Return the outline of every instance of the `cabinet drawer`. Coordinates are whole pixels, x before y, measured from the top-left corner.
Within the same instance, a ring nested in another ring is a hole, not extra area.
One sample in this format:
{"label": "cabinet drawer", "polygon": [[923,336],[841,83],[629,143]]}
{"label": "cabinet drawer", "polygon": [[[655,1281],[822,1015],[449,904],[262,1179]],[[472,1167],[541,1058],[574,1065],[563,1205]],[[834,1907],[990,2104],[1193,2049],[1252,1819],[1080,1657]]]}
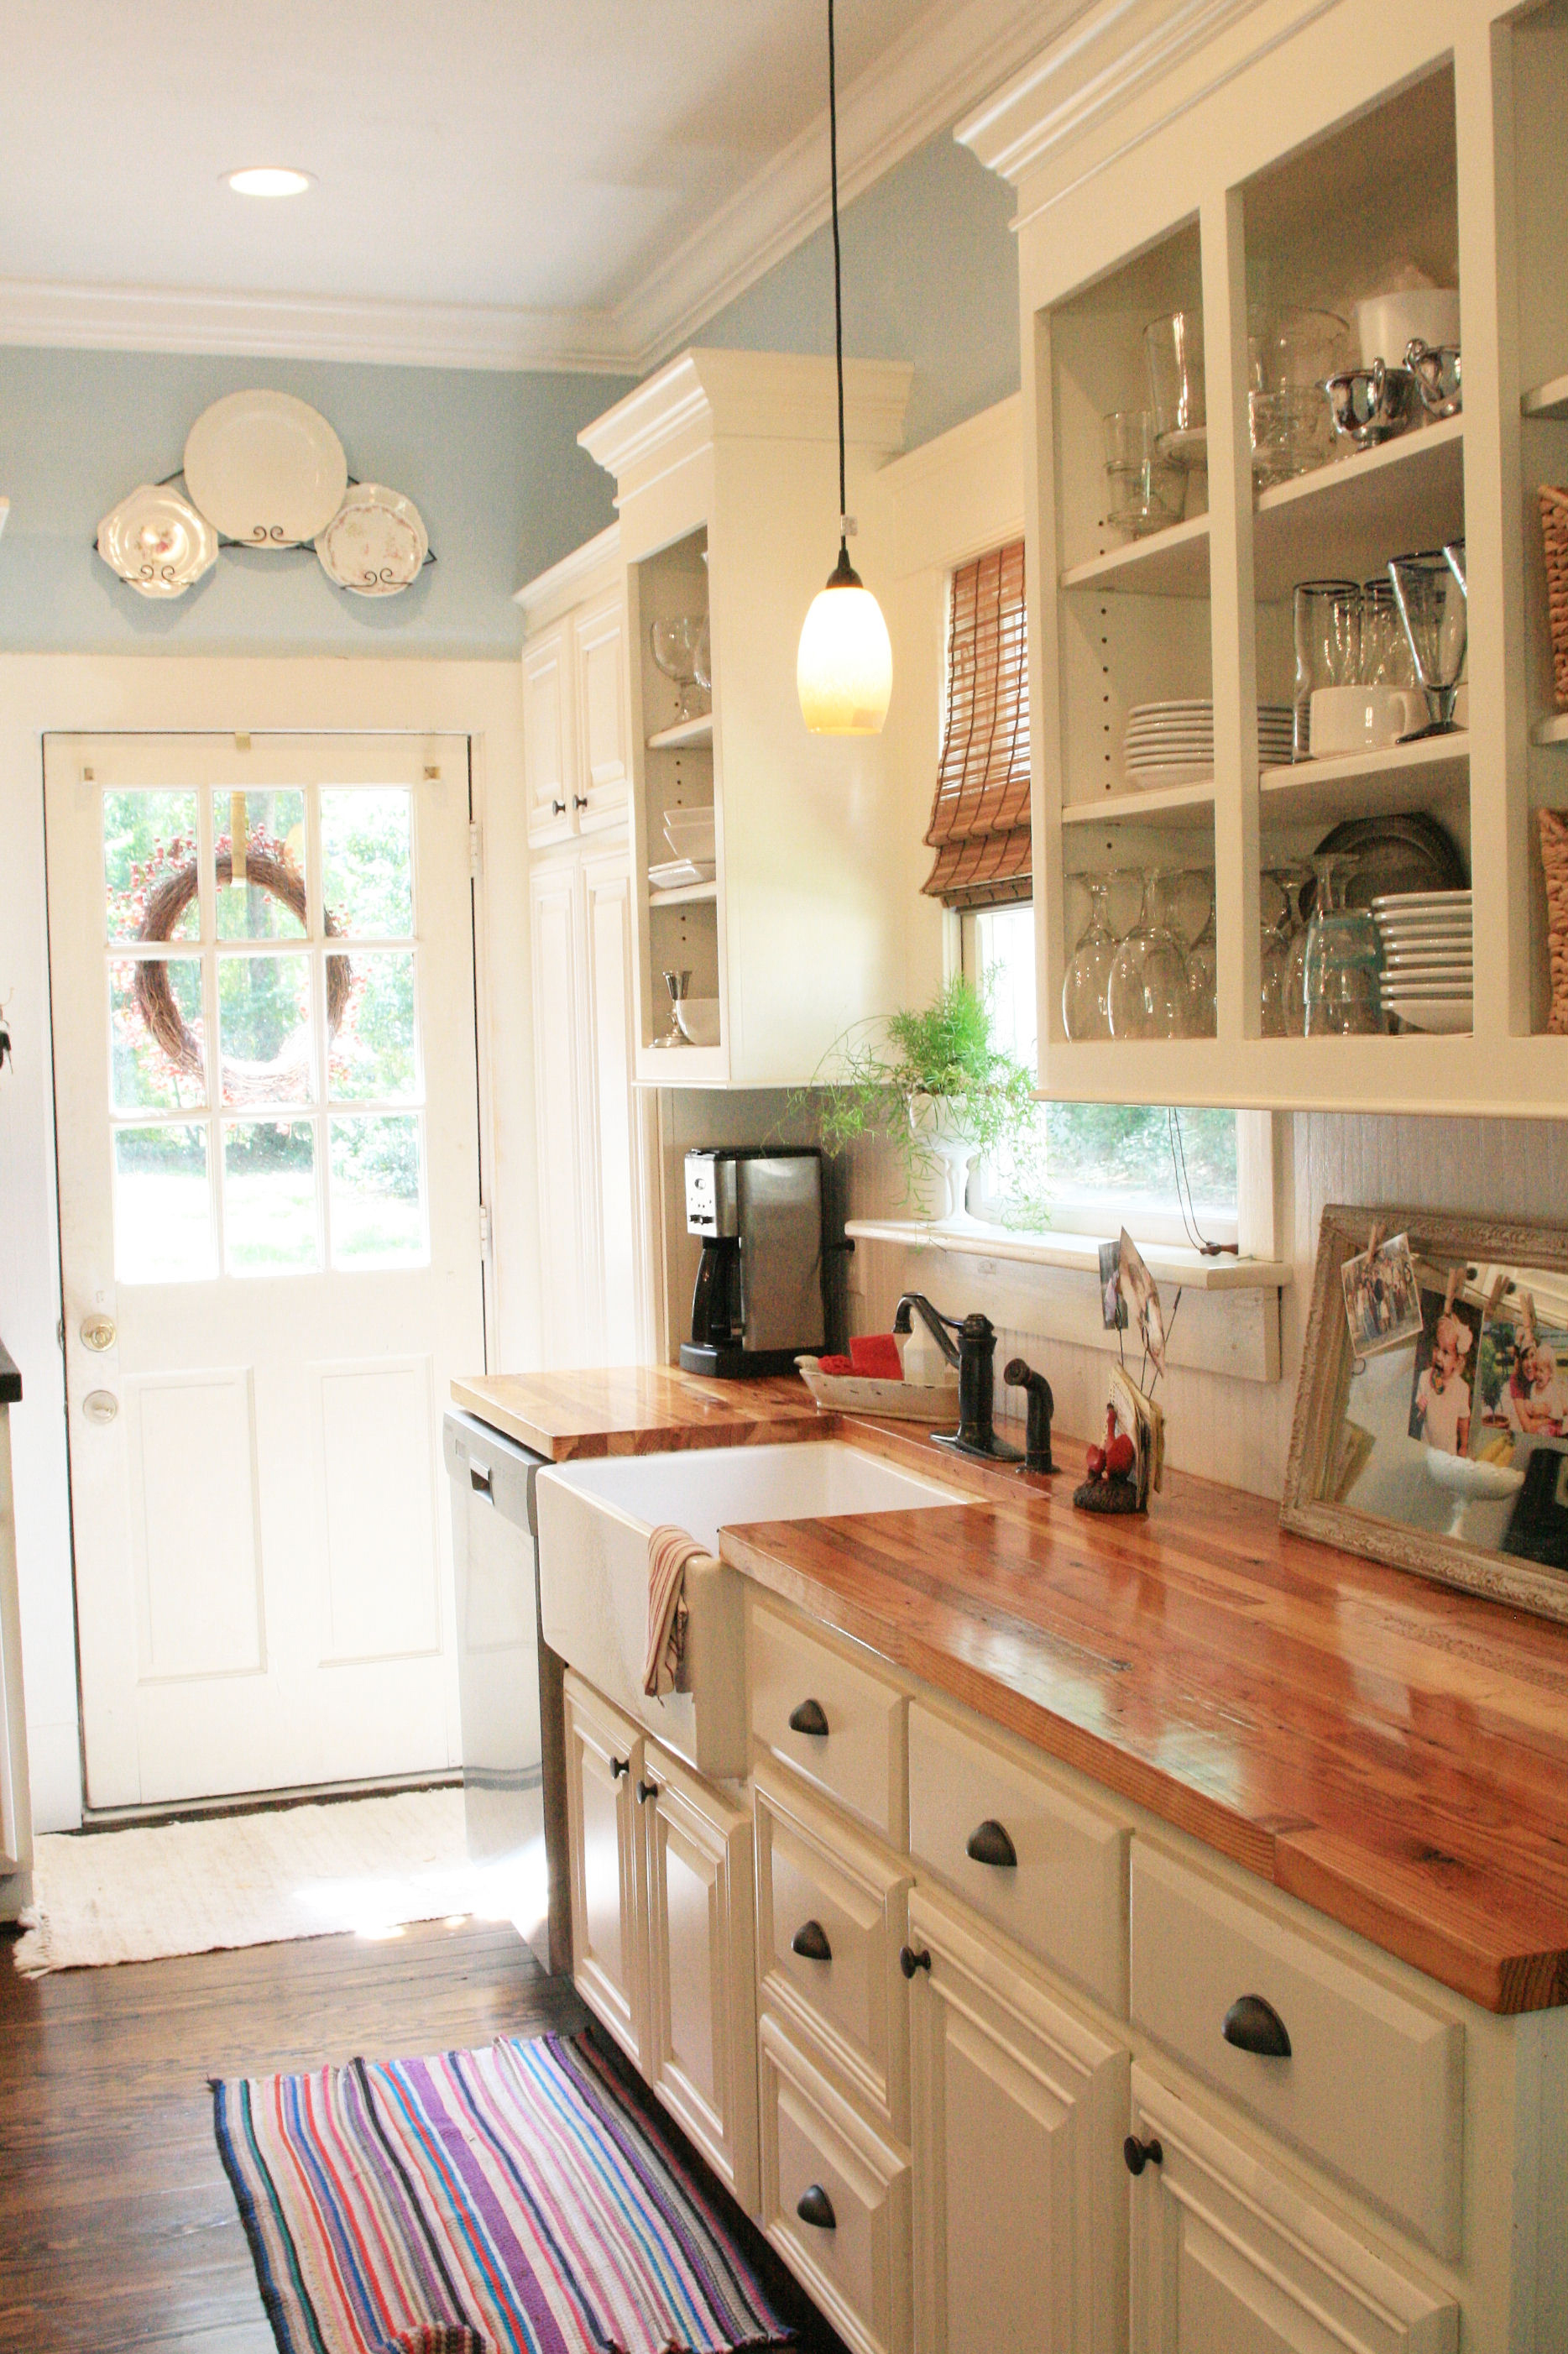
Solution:
{"label": "cabinet drawer", "polygon": [[[883,1679],[849,1662],[772,1613],[752,1606],[749,1655],[751,1730],[755,1743],[870,1826],[893,1846],[903,1848],[905,1833],[905,1697]],[[799,1729],[800,1722],[813,1719],[826,1728],[815,1733]]]}
{"label": "cabinet drawer", "polygon": [[[1127,1829],[1113,1818],[1070,1797],[1049,1780],[914,1702],[908,1711],[910,1856],[1021,1945],[1082,1986],[1107,2009],[1125,2017],[1127,2006]],[[971,1850],[988,1844],[984,1825],[999,1855],[1014,1854],[1014,1863],[980,1861]]]}
{"label": "cabinet drawer", "polygon": [[843,1824],[810,1804],[783,1773],[764,1765],[754,1780],[760,2003],[816,2041],[855,2094],[897,2138],[907,2135],[907,2005],[898,1958],[905,1935],[910,1874],[887,1861]]}
{"label": "cabinet drawer", "polygon": [[[760,2026],[764,2226],[768,2237],[837,2331],[860,2354],[906,2354],[910,2341],[910,2212],[908,2164],[902,2153],[884,2141],[810,2064],[773,2020],[765,2016]],[[800,2213],[803,2201],[822,2219],[814,2224]]]}
{"label": "cabinet drawer", "polygon": [[[1459,2254],[1464,2042],[1463,2024],[1420,2006],[1361,1968],[1170,1858],[1135,1842],[1131,1875],[1131,2007],[1133,2021],[1274,2131],[1322,2162],[1446,2257]],[[1279,2017],[1290,2043],[1289,2056],[1268,2056],[1234,2046],[1222,2032],[1230,2008],[1245,1996],[1262,1997]]]}

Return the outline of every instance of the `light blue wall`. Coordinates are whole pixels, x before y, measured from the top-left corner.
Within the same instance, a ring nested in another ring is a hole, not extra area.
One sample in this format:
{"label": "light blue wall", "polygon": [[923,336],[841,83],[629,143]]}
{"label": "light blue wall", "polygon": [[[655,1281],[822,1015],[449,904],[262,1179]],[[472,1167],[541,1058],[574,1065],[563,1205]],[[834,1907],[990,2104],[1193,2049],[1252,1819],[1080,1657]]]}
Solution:
{"label": "light blue wall", "polygon": [[[522,635],[513,591],[613,519],[611,481],[576,445],[576,433],[629,389],[629,380],[599,376],[524,374],[14,348],[0,350],[0,489],[12,502],[0,548],[0,650],[510,656]],[[179,600],[154,603],[121,583],[94,552],[98,521],[129,489],[178,469],[187,429],[205,406],[223,394],[255,385],[281,387],[317,406],[340,433],[354,477],[384,482],[409,495],[422,512],[438,560],[406,594],[379,603],[334,588],[310,551],[225,550],[206,578]]]}
{"label": "light blue wall", "polygon": [[[846,357],[909,360],[915,370],[906,416],[906,446],[915,447],[1019,389],[1018,254],[1011,228],[1012,192],[944,131],[907,157],[847,207],[842,216]],[[831,231],[824,227],[703,326],[692,339],[698,344],[759,350],[831,354],[834,345]]]}

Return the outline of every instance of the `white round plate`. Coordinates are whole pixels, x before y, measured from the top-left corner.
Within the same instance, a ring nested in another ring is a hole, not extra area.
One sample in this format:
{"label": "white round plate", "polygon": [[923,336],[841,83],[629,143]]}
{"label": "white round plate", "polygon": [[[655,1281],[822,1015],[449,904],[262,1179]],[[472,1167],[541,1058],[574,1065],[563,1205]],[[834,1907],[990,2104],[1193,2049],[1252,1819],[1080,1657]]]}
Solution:
{"label": "white round plate", "polygon": [[1383,999],[1383,1012],[1393,1013],[1414,1028],[1436,1034],[1453,1034],[1469,1032],[1473,1026],[1473,1007],[1471,999],[1437,1000],[1423,997],[1396,997]]}
{"label": "white round plate", "polygon": [[308,404],[282,392],[259,389],[228,395],[207,407],[189,431],[184,455],[185,478],[193,503],[223,536],[258,546],[286,546],[314,540],[330,524],[341,505],[348,479],[343,445],[328,421]]}
{"label": "white round plate", "polygon": [[1415,913],[1429,910],[1440,912],[1471,905],[1473,896],[1468,888],[1442,891],[1377,895],[1372,901],[1372,909],[1379,914]]}
{"label": "white round plate", "polygon": [[1200,712],[1213,715],[1213,698],[1172,698],[1142,703],[1130,706],[1130,716],[1159,714],[1184,712]]}
{"label": "white round plate", "polygon": [[1438,1001],[1464,1000],[1468,1002],[1473,997],[1473,981],[1468,978],[1458,980],[1444,980],[1417,976],[1385,976],[1382,985],[1382,995],[1389,1002],[1397,997]]}
{"label": "white round plate", "polygon": [[99,525],[98,553],[123,580],[149,598],[177,598],[210,569],[218,556],[218,535],[184,495],[168,485],[143,484],[127,494]]}
{"label": "white round plate", "polygon": [[1172,764],[1128,770],[1128,782],[1138,790],[1153,790],[1213,781],[1213,762]]}
{"label": "white round plate", "polygon": [[1379,927],[1386,949],[1447,953],[1458,949],[1469,953],[1473,943],[1473,934],[1469,928],[1437,930],[1395,929]]}
{"label": "white round plate", "polygon": [[367,482],[350,488],[336,514],[315,539],[315,550],[324,571],[336,585],[362,596],[379,598],[401,592],[416,579],[428,554],[428,534],[417,506],[405,496],[385,486]]}

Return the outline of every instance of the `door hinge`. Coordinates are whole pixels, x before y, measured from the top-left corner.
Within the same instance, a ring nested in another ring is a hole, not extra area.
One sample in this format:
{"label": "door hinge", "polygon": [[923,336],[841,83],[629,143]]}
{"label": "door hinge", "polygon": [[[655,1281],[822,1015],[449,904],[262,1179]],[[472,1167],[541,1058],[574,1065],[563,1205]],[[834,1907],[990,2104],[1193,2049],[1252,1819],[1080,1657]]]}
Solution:
{"label": "door hinge", "polygon": [[469,860],[471,878],[477,880],[482,875],[482,828],[479,821],[471,821],[469,828]]}
{"label": "door hinge", "polygon": [[491,1255],[493,1245],[493,1225],[490,1205],[482,1202],[479,1205],[479,1226],[482,1255],[487,1257]]}

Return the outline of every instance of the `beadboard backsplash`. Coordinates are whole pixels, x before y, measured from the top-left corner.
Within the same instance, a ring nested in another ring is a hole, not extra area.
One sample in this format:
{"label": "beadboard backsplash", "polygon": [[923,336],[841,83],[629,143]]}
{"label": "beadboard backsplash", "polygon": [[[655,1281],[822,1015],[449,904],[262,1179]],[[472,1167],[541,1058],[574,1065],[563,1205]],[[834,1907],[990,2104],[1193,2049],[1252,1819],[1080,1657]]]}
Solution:
{"label": "beadboard backsplash", "polygon": [[[1273,1385],[1172,1366],[1158,1394],[1166,1411],[1168,1455],[1171,1463],[1271,1497],[1282,1490],[1320,1213],[1326,1203],[1401,1203],[1423,1208],[1557,1221],[1568,1206],[1568,1122],[1297,1113],[1280,1119],[1283,1184],[1277,1246],[1294,1267],[1294,1281],[1281,1300],[1281,1380]],[[1044,1280],[1025,1265],[1005,1269],[1005,1292],[1013,1318],[999,1331],[998,1373],[1012,1354],[1023,1354],[1050,1378],[1062,1431],[1087,1434],[1102,1420],[1107,1361],[1104,1354],[1031,1331],[1027,1311],[1030,1287]],[[861,1243],[848,1267],[851,1329],[885,1331],[902,1288],[927,1289],[949,1313],[985,1303],[963,1293],[965,1259]],[[799,1100],[783,1119],[784,1097],[726,1097],[683,1093],[663,1097],[667,1195],[685,1142],[807,1140]],[[885,1151],[866,1147],[852,1155],[847,1171],[847,1214],[860,1219],[907,1215],[897,1173]]]}

